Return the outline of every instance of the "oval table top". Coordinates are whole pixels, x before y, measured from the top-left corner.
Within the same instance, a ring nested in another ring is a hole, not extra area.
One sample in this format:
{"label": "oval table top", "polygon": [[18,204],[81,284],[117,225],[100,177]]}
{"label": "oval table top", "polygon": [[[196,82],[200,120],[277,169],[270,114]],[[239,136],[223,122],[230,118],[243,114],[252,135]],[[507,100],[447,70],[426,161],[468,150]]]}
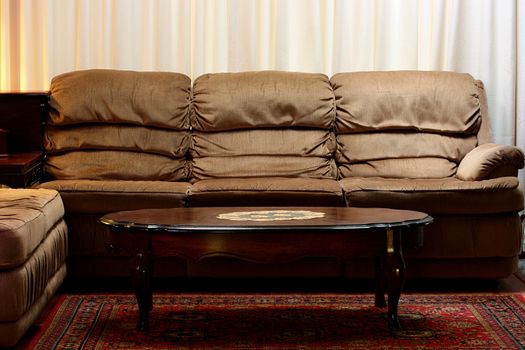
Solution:
{"label": "oval table top", "polygon": [[189,208],[175,208],[143,209],[128,211],[123,211],[107,214],[99,220],[103,224],[116,228],[149,231],[184,232],[195,231],[221,232],[270,230],[299,230],[303,232],[307,230],[354,230],[366,228],[400,228],[430,224],[434,220],[428,214],[416,211],[382,208],[332,207],[193,207]]}

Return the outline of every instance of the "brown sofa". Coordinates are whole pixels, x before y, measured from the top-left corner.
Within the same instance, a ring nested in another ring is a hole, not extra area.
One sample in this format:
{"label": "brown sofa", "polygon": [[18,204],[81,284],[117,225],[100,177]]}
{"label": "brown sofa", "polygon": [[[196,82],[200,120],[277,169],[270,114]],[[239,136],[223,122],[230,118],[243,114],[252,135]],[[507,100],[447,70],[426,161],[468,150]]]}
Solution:
{"label": "brown sofa", "polygon": [[27,330],[35,321],[59,287],[66,276],[67,234],[67,227],[63,219],[64,209],[60,196],[56,191],[44,189],[12,189],[0,187],[0,347],[14,346]]}
{"label": "brown sofa", "polygon": [[[425,229],[424,246],[416,250],[406,246],[408,277],[452,277],[497,278],[509,275],[516,269],[522,236],[519,213],[525,202],[516,175],[524,163],[524,155],[517,147],[492,144],[486,98],[482,83],[465,74],[449,72],[365,72],[337,74],[330,79],[322,74],[282,72],[274,71],[206,74],[192,81],[185,75],[174,73],[89,70],[63,74],[52,79],[45,139],[47,181],[39,187],[58,190],[64,203],[69,234],[68,273],[74,276],[116,276],[128,274],[128,258],[107,250],[107,231],[96,220],[108,212],[141,208],[196,206],[344,206],[404,208],[428,212],[436,221]],[[371,258],[358,256],[350,261],[340,262],[328,257],[310,257],[280,264],[255,264],[224,257],[195,262],[167,256],[156,264],[156,275],[183,276],[364,276],[371,274]]]}

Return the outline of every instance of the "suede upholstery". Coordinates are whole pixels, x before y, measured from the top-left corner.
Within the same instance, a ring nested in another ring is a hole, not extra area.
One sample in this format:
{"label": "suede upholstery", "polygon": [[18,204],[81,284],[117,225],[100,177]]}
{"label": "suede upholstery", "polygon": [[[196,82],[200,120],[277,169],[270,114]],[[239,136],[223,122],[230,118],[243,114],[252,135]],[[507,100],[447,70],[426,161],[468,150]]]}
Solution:
{"label": "suede upholstery", "polygon": [[523,168],[524,164],[523,153],[514,147],[505,145],[498,145],[491,143],[487,143],[475,148],[464,157],[459,165],[457,173],[457,178],[467,181],[483,180],[489,178],[496,178],[506,176],[517,177],[517,170]]}
{"label": "suede upholstery", "polygon": [[173,181],[182,180],[188,177],[187,164],[185,157],[189,144],[189,122],[191,82],[189,78],[181,74],[173,73],[141,73],[126,71],[100,70],[91,70],[63,74],[53,79],[50,93],[48,127],[45,135],[44,146],[47,152],[46,171],[50,177],[60,179],[123,180],[150,180]]}
{"label": "suede upholstery", "polygon": [[[107,212],[152,207],[201,206],[227,206],[339,205],[400,208],[425,211],[436,219],[425,231],[425,243],[422,249],[412,251],[408,240],[406,246],[410,275],[425,277],[505,277],[515,270],[522,235],[518,213],[523,207],[523,192],[515,175],[523,165],[524,154],[517,147],[492,144],[487,102],[483,84],[467,74],[448,72],[426,72],[408,71],[339,73],[330,78],[322,74],[274,71],[206,74],[193,80],[178,73],[145,73],[105,70],[69,72],[53,79],[50,94],[50,107],[45,136],[47,181],[39,186],[60,191],[63,198],[70,235],[71,269],[85,275],[109,275],[122,257],[104,247],[104,232],[96,219]],[[324,259],[304,261],[304,271],[300,272],[301,261],[253,268],[246,262],[233,262],[228,257],[199,262],[170,260],[170,269],[156,268],[178,275],[200,276],[235,275],[234,265],[242,276],[253,270],[255,275],[313,275],[330,276],[368,270],[362,267],[371,261],[364,256],[340,264]],[[477,265],[486,267],[483,271],[471,269]]]}
{"label": "suede upholstery", "polygon": [[199,180],[212,178],[289,177],[322,178],[336,180],[337,170],[333,156],[336,144],[332,128],[335,118],[334,98],[328,77],[321,74],[274,72],[235,73],[209,74],[197,78],[193,87],[194,113],[191,119],[193,130],[190,151],[192,158],[192,179]]}
{"label": "suede upholstery", "polygon": [[66,270],[65,262],[68,250],[67,229],[64,219],[64,207],[57,191],[46,189],[15,189],[1,188],[0,193],[0,347],[14,346],[39,315],[65,278]]}
{"label": "suede upholstery", "polygon": [[482,119],[477,87],[471,77],[465,74],[442,72],[369,72],[365,73],[337,73],[332,79],[338,110],[336,122],[337,139],[339,143],[337,160],[342,177],[355,176],[375,176],[405,178],[441,178],[454,176],[457,170],[457,165],[464,156],[477,145],[476,135],[480,128]]}

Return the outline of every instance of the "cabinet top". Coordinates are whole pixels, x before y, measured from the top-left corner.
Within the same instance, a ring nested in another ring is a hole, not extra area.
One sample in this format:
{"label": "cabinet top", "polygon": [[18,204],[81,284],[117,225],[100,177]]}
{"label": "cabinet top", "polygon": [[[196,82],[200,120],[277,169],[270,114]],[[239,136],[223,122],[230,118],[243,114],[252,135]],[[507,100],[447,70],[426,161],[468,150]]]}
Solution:
{"label": "cabinet top", "polygon": [[35,163],[41,161],[43,157],[43,151],[32,151],[34,152],[11,153],[4,157],[0,157],[0,171],[7,171],[29,167]]}
{"label": "cabinet top", "polygon": [[50,93],[47,91],[0,91],[0,95],[44,95],[46,96]]}

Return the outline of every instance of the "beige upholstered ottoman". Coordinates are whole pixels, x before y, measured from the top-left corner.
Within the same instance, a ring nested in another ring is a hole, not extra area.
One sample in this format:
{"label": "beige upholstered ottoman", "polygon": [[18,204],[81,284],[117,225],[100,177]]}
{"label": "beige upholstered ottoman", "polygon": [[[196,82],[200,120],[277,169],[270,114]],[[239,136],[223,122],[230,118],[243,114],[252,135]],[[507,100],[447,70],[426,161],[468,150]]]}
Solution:
{"label": "beige upholstered ottoman", "polygon": [[13,346],[33,323],[62,282],[66,273],[65,260],[67,253],[67,229],[63,219],[64,209],[61,199],[57,191],[44,189],[12,189],[0,188],[0,346]]}

